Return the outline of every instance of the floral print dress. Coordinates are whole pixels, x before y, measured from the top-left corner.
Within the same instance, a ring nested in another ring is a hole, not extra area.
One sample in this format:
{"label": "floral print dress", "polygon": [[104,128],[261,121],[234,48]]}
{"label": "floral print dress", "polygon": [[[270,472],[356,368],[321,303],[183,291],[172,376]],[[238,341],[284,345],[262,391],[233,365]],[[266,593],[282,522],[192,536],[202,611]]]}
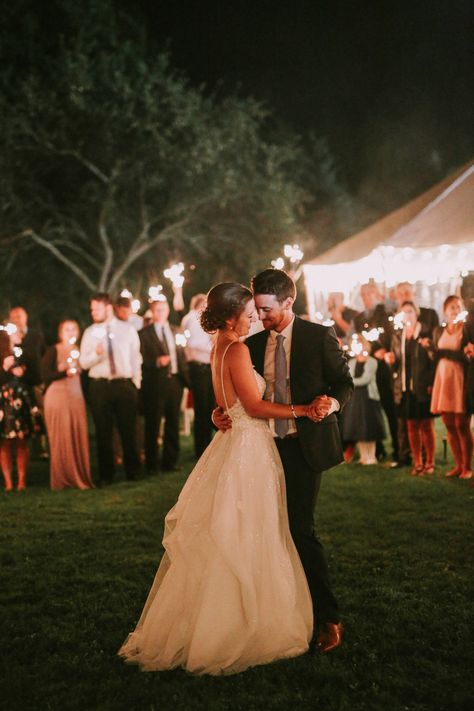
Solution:
{"label": "floral print dress", "polygon": [[7,439],[27,439],[34,433],[34,417],[36,408],[32,407],[31,397],[28,389],[21,379],[13,376],[0,386],[0,437]]}

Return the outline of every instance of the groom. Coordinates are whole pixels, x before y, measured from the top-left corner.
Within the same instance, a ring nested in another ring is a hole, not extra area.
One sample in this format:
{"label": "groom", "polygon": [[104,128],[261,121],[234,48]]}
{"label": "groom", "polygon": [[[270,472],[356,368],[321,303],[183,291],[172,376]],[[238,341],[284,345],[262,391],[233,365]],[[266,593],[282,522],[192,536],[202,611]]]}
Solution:
{"label": "groom", "polygon": [[[290,530],[306,575],[313,602],[315,625],[313,644],[319,652],[325,653],[339,646],[342,640],[342,632],[337,603],[330,586],[327,562],[323,547],[314,531],[314,510],[323,472],[344,460],[336,415],[351,397],[353,384],[345,358],[339,346],[333,329],[303,320],[293,314],[293,305],[296,295],[296,287],[293,281],[283,270],[267,269],[253,278],[252,287],[256,308],[265,330],[250,337],[246,340],[255,369],[265,378],[267,385],[264,398],[275,401],[302,404],[312,403],[311,418],[270,422],[285,473],[287,501]],[[215,414],[213,418],[219,429],[225,428],[224,419]]]}

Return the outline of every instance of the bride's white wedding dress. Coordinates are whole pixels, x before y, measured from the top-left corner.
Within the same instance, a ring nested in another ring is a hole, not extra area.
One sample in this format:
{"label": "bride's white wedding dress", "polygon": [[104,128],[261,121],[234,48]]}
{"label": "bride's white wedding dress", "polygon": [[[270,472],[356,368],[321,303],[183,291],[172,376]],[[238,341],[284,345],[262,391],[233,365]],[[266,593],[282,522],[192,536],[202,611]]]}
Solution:
{"label": "bride's white wedding dress", "polygon": [[[228,411],[233,427],[225,433],[218,432],[187,479],[176,504],[166,516],[163,543],[165,551],[138,624],[118,652],[128,661],[138,663],[143,670],[167,670],[180,667],[196,674],[228,674],[240,672],[248,667],[302,654],[308,649],[313,623],[311,598],[302,566],[289,532],[283,468],[266,420],[249,417],[238,399]],[[260,392],[265,390],[265,380],[255,372]]]}

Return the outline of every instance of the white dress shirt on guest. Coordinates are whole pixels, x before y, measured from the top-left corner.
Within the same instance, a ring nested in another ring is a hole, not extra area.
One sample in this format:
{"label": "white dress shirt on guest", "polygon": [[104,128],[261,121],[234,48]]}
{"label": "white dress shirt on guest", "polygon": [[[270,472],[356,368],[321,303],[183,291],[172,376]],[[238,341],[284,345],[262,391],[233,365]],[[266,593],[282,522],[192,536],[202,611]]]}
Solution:
{"label": "white dress shirt on guest", "polygon": [[[104,378],[110,380],[121,378],[127,378],[132,379],[136,387],[140,389],[141,381],[141,369],[142,359],[138,334],[133,326],[114,317],[109,322],[95,323],[85,329],[81,342],[80,355],[79,361],[82,368],[89,371],[89,378]],[[116,374],[111,373],[107,339],[107,328],[109,326]],[[97,355],[96,348],[99,343],[103,346],[103,354]]]}
{"label": "white dress shirt on guest", "polygon": [[[287,376],[287,402],[292,403],[290,383],[290,360],[294,320],[294,316],[292,320],[279,334],[273,330],[270,331],[266,346],[264,361],[264,376],[266,383],[266,389],[264,395],[264,399],[273,402],[274,398],[275,366],[275,354],[278,334],[284,336],[283,344],[286,356]],[[287,434],[293,434],[297,432],[296,426],[294,418],[288,419],[288,430]],[[332,403],[328,414],[339,410],[340,404],[335,398],[331,398]],[[270,420],[270,428],[273,436],[276,436],[274,424],[274,420]],[[294,404],[303,404],[301,403],[293,403]]]}
{"label": "white dress shirt on guest", "polygon": [[188,331],[188,334],[186,334],[187,342],[185,350],[186,358],[188,362],[194,361],[206,364],[210,364],[210,354],[212,347],[212,340],[209,334],[202,329],[200,322],[200,312],[196,310],[190,310],[183,318],[181,324],[182,331]]}
{"label": "white dress shirt on guest", "polygon": [[178,373],[178,362],[177,358],[175,336],[168,322],[162,325],[155,322],[154,327],[158,338],[162,343],[165,339],[171,360],[170,365],[170,372],[173,376]]}

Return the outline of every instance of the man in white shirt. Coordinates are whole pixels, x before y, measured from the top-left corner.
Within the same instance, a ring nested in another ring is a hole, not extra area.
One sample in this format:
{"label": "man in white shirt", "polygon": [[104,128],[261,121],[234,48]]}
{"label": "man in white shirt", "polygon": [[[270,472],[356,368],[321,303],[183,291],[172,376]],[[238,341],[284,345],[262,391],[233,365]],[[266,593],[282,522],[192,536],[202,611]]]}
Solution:
{"label": "man in white shirt", "polygon": [[90,307],[93,324],[86,329],[82,337],[79,362],[82,368],[89,371],[89,381],[88,398],[94,421],[96,434],[99,477],[102,484],[111,484],[115,475],[113,436],[114,423],[116,424],[122,444],[125,470],[127,479],[133,480],[137,478],[140,466],[136,436],[138,393],[141,383],[141,364],[140,343],[136,330],[130,325],[117,319],[114,315],[109,296],[104,293],[98,293],[91,296]]}
{"label": "man in white shirt", "polygon": [[212,439],[213,429],[211,417],[215,402],[212,381],[210,362],[210,354],[212,347],[212,340],[209,334],[202,329],[200,322],[200,314],[206,303],[206,294],[196,294],[191,299],[189,312],[182,318],[181,327],[187,339],[185,351],[189,369],[189,375],[194,404],[194,424],[193,428],[194,440],[194,447],[196,458],[200,457]]}

